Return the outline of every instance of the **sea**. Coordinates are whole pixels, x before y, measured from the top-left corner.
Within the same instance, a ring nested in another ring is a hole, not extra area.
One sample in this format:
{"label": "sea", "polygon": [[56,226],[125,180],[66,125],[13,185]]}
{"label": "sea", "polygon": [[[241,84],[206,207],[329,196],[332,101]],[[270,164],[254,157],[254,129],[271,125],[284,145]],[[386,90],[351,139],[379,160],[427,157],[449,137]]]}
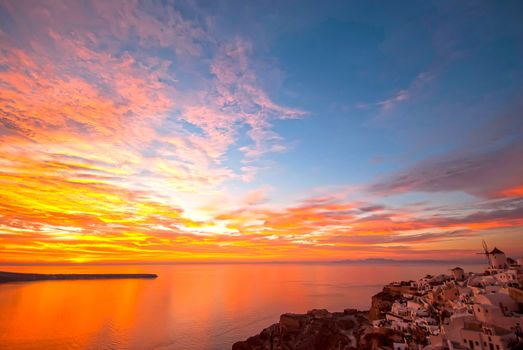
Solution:
{"label": "sea", "polygon": [[[331,311],[342,311],[347,308],[369,309],[372,296],[386,284],[394,281],[417,279],[429,274],[449,273],[456,264],[444,263],[411,264],[401,263],[264,263],[260,264],[202,264],[78,266],[0,266],[0,271],[43,273],[154,273],[160,276],[156,279],[144,279],[24,282],[0,284],[0,349],[101,349],[214,350],[231,349],[233,343],[259,333],[264,328],[278,321],[282,313],[304,313],[313,308],[325,308]],[[461,264],[465,271],[481,272],[484,266],[477,264]]]}

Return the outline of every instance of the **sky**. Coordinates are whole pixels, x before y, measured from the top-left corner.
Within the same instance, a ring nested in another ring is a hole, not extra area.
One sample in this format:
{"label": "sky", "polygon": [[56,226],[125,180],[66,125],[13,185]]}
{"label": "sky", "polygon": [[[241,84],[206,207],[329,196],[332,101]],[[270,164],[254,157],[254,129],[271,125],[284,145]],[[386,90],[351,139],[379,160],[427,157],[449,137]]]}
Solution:
{"label": "sky", "polygon": [[56,1],[0,0],[0,263],[84,263],[234,261],[328,261],[350,259],[478,259],[482,239],[515,258],[523,256],[523,3],[519,1],[364,1],[102,1]]}

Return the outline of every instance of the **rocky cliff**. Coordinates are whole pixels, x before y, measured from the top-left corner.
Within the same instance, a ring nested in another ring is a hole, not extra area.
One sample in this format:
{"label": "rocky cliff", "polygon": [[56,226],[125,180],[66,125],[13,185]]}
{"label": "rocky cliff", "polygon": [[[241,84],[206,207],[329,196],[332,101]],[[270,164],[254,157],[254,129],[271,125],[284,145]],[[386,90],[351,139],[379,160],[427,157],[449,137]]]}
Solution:
{"label": "rocky cliff", "polygon": [[377,294],[372,297],[371,307],[368,313],[368,317],[369,321],[380,319],[385,317],[385,313],[390,312],[392,305],[396,299],[400,298],[400,294],[392,292],[385,287],[382,292]]}
{"label": "rocky cliff", "polygon": [[377,349],[384,346],[391,347],[394,340],[400,341],[401,337],[392,331],[376,331],[369,323],[367,313],[347,308],[344,312],[335,312],[331,313],[326,310],[312,310],[304,314],[282,314],[279,322],[264,329],[261,333],[246,340],[235,343],[231,349],[236,350],[337,350],[360,349]]}

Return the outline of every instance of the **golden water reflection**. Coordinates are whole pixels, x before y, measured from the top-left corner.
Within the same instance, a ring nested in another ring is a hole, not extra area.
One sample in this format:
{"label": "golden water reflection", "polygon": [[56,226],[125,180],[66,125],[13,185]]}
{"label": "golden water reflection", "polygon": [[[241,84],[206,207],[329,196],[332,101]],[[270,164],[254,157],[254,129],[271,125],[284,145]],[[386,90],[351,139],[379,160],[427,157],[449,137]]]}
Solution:
{"label": "golden water reflection", "polygon": [[0,267],[2,271],[54,273],[157,273],[160,277],[154,280],[130,280],[50,281],[0,284],[0,349],[230,349],[233,342],[257,333],[263,328],[276,321],[282,312],[304,312],[312,308],[325,308],[336,310],[352,307],[363,309],[368,308],[371,295],[379,291],[384,283],[395,280],[418,278],[425,274],[446,272],[449,266],[437,265],[418,266],[396,265],[271,264],[188,264],[184,265],[108,266],[60,267],[56,266],[20,267]]}

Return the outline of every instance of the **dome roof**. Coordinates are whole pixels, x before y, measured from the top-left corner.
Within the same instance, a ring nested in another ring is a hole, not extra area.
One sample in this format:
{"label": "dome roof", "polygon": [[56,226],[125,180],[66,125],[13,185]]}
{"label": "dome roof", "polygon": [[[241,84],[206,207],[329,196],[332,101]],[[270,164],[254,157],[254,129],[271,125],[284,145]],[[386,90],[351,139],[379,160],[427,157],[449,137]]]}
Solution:
{"label": "dome roof", "polygon": [[504,252],[495,247],[490,253],[491,254],[504,254]]}

